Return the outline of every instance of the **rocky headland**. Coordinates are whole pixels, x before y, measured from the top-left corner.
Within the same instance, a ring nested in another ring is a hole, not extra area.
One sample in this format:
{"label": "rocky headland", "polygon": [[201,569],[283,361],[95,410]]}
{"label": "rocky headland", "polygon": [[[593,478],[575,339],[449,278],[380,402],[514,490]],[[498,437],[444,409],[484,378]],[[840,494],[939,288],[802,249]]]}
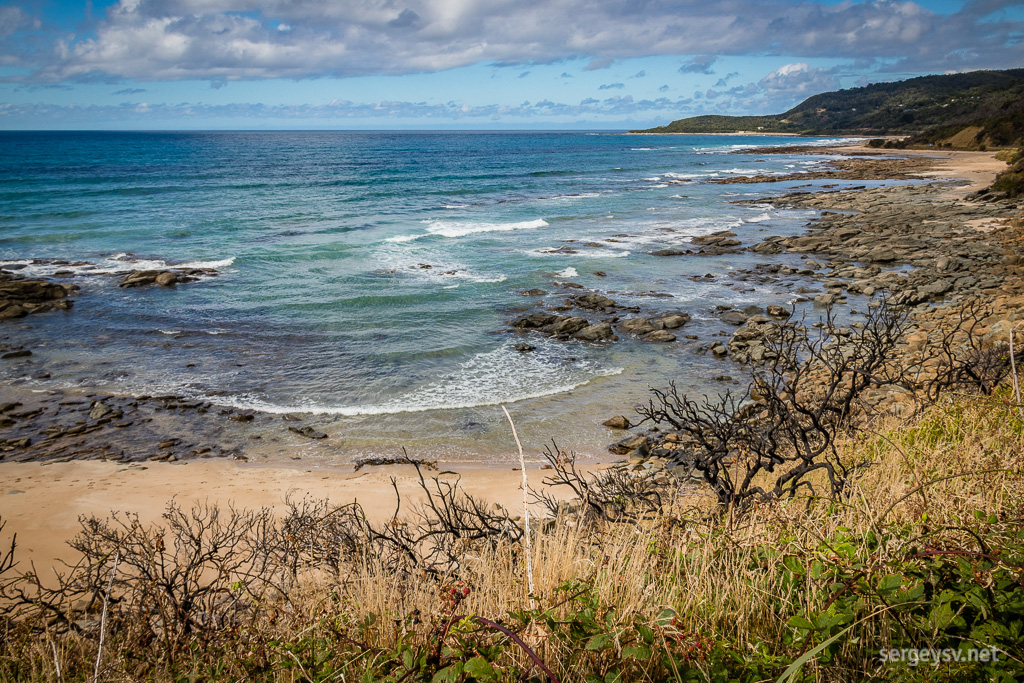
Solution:
{"label": "rocky headland", "polygon": [[[823,192],[799,192],[753,200],[749,203],[815,210],[818,216],[809,222],[804,236],[772,237],[742,248],[766,256],[766,261],[747,274],[763,281],[796,275],[813,284],[793,289],[806,293],[805,325],[830,310],[841,316],[864,311],[872,299],[885,298],[889,304],[904,307],[909,318],[895,361],[912,374],[919,386],[925,386],[935,377],[940,361],[927,350],[963,326],[965,308],[971,308],[971,334],[980,347],[1009,343],[1010,331],[1024,320],[1024,207],[1014,200],[991,200],[962,181],[940,181],[868,188],[861,187]],[[771,303],[765,313],[724,312],[722,320],[737,326],[726,343],[715,342],[712,351],[740,366],[765,361],[766,341],[790,315],[790,309]],[[617,464],[631,470],[666,471],[682,477],[690,470],[681,455],[685,445],[679,435],[653,429],[625,437],[610,447],[611,452],[627,456]],[[935,159],[920,156],[907,159],[885,159],[881,166],[867,156],[840,160],[836,171],[815,172],[813,176],[853,180],[872,179],[880,167],[891,178],[926,178],[925,172],[934,169]],[[865,392],[857,409],[867,415],[910,413],[915,399],[912,391],[897,386],[880,386]],[[786,253],[806,256],[802,269],[786,268],[770,261],[770,256]],[[834,329],[839,338],[853,334],[863,325],[852,318],[848,326]],[[623,415],[607,421],[609,427],[626,429],[631,422]],[[751,182],[781,181],[788,178],[766,177]],[[821,154],[821,149],[808,148],[805,152]],[[777,152],[795,153],[784,147]],[[743,374],[739,366],[732,374]]]}

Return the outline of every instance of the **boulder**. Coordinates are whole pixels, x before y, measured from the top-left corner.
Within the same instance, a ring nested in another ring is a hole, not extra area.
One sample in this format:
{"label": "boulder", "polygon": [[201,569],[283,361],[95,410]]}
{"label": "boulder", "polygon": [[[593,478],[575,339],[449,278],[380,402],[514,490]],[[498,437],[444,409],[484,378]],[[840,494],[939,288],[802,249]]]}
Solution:
{"label": "boulder", "polygon": [[570,298],[570,301],[573,305],[582,308],[599,310],[597,309],[612,308],[619,306],[615,301],[603,295],[596,293],[590,293]]}
{"label": "boulder", "polygon": [[143,271],[130,271],[122,280],[119,286],[129,288],[149,285],[156,282],[157,276],[161,274],[161,271],[151,270]]}
{"label": "boulder", "polygon": [[68,288],[61,285],[41,280],[8,280],[0,282],[0,300],[12,301],[22,303],[26,302],[35,303],[50,301],[65,298],[70,293]]}
{"label": "boulder", "polygon": [[641,339],[647,342],[663,343],[668,342],[672,342],[676,340],[676,336],[666,330],[656,330],[642,336]]}
{"label": "boulder", "polygon": [[5,301],[7,302],[0,302],[0,320],[18,318],[26,316],[29,312],[25,307],[13,302]]}
{"label": "boulder", "polygon": [[601,324],[591,325],[582,329],[573,335],[577,339],[594,342],[610,340],[614,341],[616,338],[610,324],[606,323],[599,323]]}
{"label": "boulder", "polygon": [[631,425],[628,419],[624,416],[619,415],[611,418],[602,423],[605,426],[614,429],[618,429],[622,430],[629,429]]}
{"label": "boulder", "polygon": [[554,335],[572,335],[589,326],[590,324],[585,318],[579,317],[565,317],[544,329]]}
{"label": "boulder", "polygon": [[510,326],[520,329],[539,329],[555,323],[560,318],[552,314],[544,312],[538,312],[522,316],[512,321]]}
{"label": "boulder", "polygon": [[688,314],[682,313],[677,314],[671,314],[658,319],[663,325],[665,329],[676,329],[690,322],[691,318]]}
{"label": "boulder", "polygon": [[164,287],[172,286],[178,283],[179,277],[177,273],[171,272],[163,272],[156,276],[155,281],[156,284]]}
{"label": "boulder", "polygon": [[722,314],[720,319],[725,323],[738,326],[745,324],[748,320],[749,316],[739,311],[731,310]]}
{"label": "boulder", "polygon": [[623,321],[618,324],[619,330],[628,333],[638,335],[643,335],[652,332],[657,329],[647,318],[638,317]]}

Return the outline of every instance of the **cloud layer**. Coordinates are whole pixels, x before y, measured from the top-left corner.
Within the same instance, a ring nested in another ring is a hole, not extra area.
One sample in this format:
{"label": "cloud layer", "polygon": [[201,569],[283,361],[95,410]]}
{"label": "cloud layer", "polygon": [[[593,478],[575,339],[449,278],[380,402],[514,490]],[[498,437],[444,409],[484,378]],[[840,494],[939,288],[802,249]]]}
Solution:
{"label": "cloud layer", "polygon": [[22,80],[39,83],[109,80],[159,81],[197,79],[220,81],[279,78],[293,79],[430,72],[481,63],[510,64],[549,63],[567,59],[590,59],[590,69],[604,68],[623,58],[660,55],[699,55],[683,65],[683,72],[708,73],[718,55],[780,54],[799,58],[886,59],[901,71],[939,71],[955,69],[1004,68],[1024,63],[1024,24],[1003,17],[998,10],[1017,3],[970,0],[955,14],[943,16],[912,2],[874,0],[827,5],[779,0],[655,0],[628,3],[616,0],[348,0],[329,4],[313,0],[123,0],[110,7],[88,35],[54,34],[42,40],[40,19],[13,5],[0,5],[0,65],[19,66],[29,70]]}

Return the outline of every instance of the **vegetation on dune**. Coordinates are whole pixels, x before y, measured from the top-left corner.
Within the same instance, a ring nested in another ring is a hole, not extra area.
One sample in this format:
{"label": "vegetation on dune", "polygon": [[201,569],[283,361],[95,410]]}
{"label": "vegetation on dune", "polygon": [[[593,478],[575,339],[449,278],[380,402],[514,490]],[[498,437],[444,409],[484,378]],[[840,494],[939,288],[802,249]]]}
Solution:
{"label": "vegetation on dune", "polygon": [[[1001,147],[1018,146],[1024,131],[1024,69],[919,77],[892,83],[882,83],[815,95],[782,114],[759,116],[701,116],[677,120],[665,126],[637,132],[658,133],[722,133],[733,132],[792,133],[810,135],[909,135],[911,144],[920,145],[950,144],[958,148]],[[960,134],[971,128],[966,137]]]}
{"label": "vegetation on dune", "polygon": [[[743,400],[697,403],[672,391],[657,392],[640,414],[672,427],[673,440],[689,450],[695,474],[712,486],[695,487],[666,474],[580,473],[572,453],[548,448],[549,482],[577,496],[568,504],[538,493],[534,498],[554,515],[532,525],[533,546],[525,546],[523,526],[509,512],[479,503],[453,483],[420,477],[427,503],[379,525],[368,522],[358,505],[333,506],[326,501],[294,501],[283,520],[263,511],[169,505],[162,524],[146,526],[130,515],[81,519],[81,531],[71,544],[82,560],[53,576],[19,566],[13,539],[0,562],[4,638],[0,644],[0,677],[4,680],[510,681],[1019,680],[1024,672],[1024,417],[1009,388],[999,384],[1012,370],[1007,348],[971,338],[971,325],[952,330],[925,359],[930,380],[915,385],[888,364],[905,316],[882,305],[865,331],[844,342],[827,320],[813,338],[795,322],[755,377]],[[851,422],[857,391],[891,382],[920,393],[922,407],[910,418]],[[524,582],[526,561],[533,566],[533,594]]]}
{"label": "vegetation on dune", "polygon": [[1022,140],[1020,148],[1015,151],[1008,161],[1010,165],[1008,169],[999,174],[988,191],[1000,194],[1012,199],[1024,196],[1024,140]]}

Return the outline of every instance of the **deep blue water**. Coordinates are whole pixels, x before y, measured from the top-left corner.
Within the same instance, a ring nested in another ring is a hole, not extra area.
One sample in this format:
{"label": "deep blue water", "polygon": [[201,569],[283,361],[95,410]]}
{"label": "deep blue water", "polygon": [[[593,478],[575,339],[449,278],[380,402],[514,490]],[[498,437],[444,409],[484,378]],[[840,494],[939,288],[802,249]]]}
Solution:
{"label": "deep blue water", "polygon": [[[403,445],[456,458],[508,448],[499,402],[507,404],[535,450],[549,437],[586,452],[597,452],[611,437],[598,423],[643,399],[649,387],[672,380],[700,389],[730,367],[693,352],[694,340],[656,346],[627,338],[609,346],[529,338],[538,350],[520,354],[505,323],[526,306],[561,303],[572,291],[557,283],[576,283],[648,312],[681,309],[695,318],[684,330],[707,342],[721,329],[715,306],[786,302],[788,291],[733,281],[728,273],[766,259],[752,254],[700,258],[652,256],[655,249],[686,246],[692,237],[731,228],[746,245],[770,235],[798,233],[810,214],[730,203],[789,189],[798,183],[716,185],[706,180],[735,174],[786,173],[820,164],[825,158],[734,154],[735,148],[796,143],[790,138],[691,136],[634,136],[611,133],[352,133],[343,132],[0,133],[0,262],[29,264],[22,272],[59,276],[83,287],[72,313],[36,315],[0,329],[9,341],[31,344],[50,379],[7,378],[45,387],[90,387],[137,394],[181,393],[274,412],[310,412],[335,423],[351,451]],[[118,272],[165,265],[192,264],[216,268],[221,275],[172,289],[120,289]],[[65,259],[75,266],[29,263],[34,259]],[[549,294],[527,298],[517,293],[535,287]],[[671,297],[639,296],[652,291]]]}

